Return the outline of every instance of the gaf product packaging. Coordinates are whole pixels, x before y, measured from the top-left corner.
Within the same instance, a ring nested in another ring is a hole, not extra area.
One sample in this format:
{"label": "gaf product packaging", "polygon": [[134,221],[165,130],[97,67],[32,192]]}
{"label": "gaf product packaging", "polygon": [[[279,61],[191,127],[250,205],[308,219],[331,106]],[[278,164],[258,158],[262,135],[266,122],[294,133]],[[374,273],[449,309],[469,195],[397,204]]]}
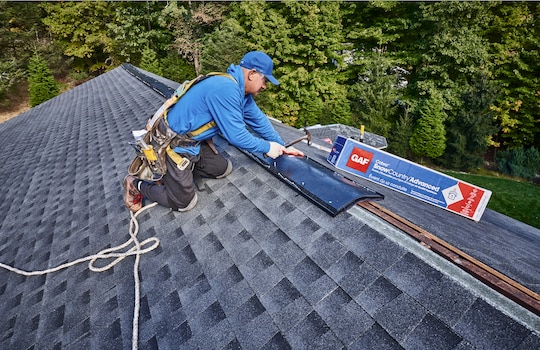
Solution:
{"label": "gaf product packaging", "polygon": [[491,196],[491,191],[476,186],[427,168],[407,160],[369,146],[352,139],[338,136],[327,160],[337,168],[377,183],[415,198],[446,209],[475,221],[479,221]]}

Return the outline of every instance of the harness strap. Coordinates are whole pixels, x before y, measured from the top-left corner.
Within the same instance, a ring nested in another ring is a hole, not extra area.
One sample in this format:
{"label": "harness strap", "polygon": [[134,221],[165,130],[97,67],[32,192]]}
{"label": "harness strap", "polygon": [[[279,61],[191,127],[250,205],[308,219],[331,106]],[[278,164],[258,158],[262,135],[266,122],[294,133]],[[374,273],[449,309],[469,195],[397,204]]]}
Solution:
{"label": "harness strap", "polygon": [[151,131],[159,120],[166,115],[167,110],[178,101],[179,97],[175,91],[175,94],[165,101],[163,105],[155,112],[151,119],[147,122],[146,129],[147,131]]}
{"label": "harness strap", "polygon": [[165,137],[162,141],[163,147],[166,143],[165,151],[177,165],[180,170],[186,169],[191,162],[187,157],[183,157],[179,154],[175,152],[173,148],[181,144],[186,144],[193,143],[194,145],[200,143],[192,139],[208,130],[217,126],[214,119],[196,129],[180,136],[169,127],[167,119],[167,112],[193,85],[211,76],[224,76],[229,78],[238,84],[236,80],[228,73],[213,72],[206,75],[202,75],[190,81],[186,81],[177,88],[175,92],[154,114],[147,124],[146,129],[152,133],[159,128],[159,121],[163,119],[162,126],[166,128],[163,132]]}
{"label": "harness strap", "polygon": [[162,116],[166,118],[166,111],[172,106],[177,103],[180,98],[194,85],[207,78],[213,76],[225,76],[231,79],[236,83],[236,81],[231,75],[227,73],[217,72],[212,72],[205,75],[200,75],[196,78],[189,81],[186,81],[179,86],[175,91],[171,97],[165,101],[163,105],[155,112],[151,119],[147,122],[146,128],[149,132],[153,128],[156,123]]}
{"label": "harness strap", "polygon": [[[214,76],[221,76],[226,77],[232,80],[237,83],[235,79],[231,75],[227,73],[217,72],[211,72],[206,75],[197,77],[196,79],[184,83],[179,87],[175,93],[177,97],[176,101],[172,104],[171,104],[164,110],[163,117],[166,122],[167,127],[168,126],[167,115],[167,110],[183,96],[191,86],[209,77]],[[208,130],[217,126],[214,120],[213,120],[196,129],[188,132],[185,135],[190,139],[191,139],[197,136]],[[183,135],[179,135],[180,137],[185,136]],[[181,92],[178,94],[179,90]]]}
{"label": "harness strap", "polygon": [[190,138],[192,138],[212,128],[217,126],[217,125],[214,120],[211,121],[203,125],[197,129],[193,131],[191,131],[185,134]]}
{"label": "harness strap", "polygon": [[166,152],[172,160],[176,163],[178,168],[181,170],[185,170],[190,163],[189,159],[185,157],[183,157],[177,153],[169,146],[166,147]]}

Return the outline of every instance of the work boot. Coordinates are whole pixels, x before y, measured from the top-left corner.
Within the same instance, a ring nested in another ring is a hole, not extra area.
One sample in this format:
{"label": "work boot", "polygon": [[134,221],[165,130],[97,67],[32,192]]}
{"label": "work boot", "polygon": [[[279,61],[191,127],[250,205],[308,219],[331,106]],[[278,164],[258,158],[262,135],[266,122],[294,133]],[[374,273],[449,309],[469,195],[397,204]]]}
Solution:
{"label": "work boot", "polygon": [[127,208],[133,212],[136,212],[142,208],[143,197],[141,193],[133,184],[135,177],[127,174],[123,181],[124,191],[125,189],[124,196],[124,202]]}

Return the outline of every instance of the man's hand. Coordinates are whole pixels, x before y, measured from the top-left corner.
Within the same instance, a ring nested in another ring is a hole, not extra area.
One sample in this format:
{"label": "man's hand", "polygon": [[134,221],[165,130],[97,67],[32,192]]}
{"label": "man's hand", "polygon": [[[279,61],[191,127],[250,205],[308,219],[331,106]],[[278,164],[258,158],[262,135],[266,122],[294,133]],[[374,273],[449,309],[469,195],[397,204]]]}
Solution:
{"label": "man's hand", "polygon": [[270,149],[267,153],[267,156],[272,157],[270,158],[274,159],[280,156],[286,151],[285,147],[278,143],[270,141]]}
{"label": "man's hand", "polygon": [[297,149],[292,146],[291,146],[287,148],[286,148],[284,152],[282,153],[289,155],[300,156],[304,156],[304,153],[301,151]]}

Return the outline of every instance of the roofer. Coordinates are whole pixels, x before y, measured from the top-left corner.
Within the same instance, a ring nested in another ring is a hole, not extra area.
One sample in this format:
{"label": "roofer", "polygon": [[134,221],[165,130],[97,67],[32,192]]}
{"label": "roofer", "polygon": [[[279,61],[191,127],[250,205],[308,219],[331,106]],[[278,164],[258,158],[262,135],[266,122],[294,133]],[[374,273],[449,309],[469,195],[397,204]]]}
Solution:
{"label": "roofer", "polygon": [[[227,70],[228,75],[211,76],[192,86],[167,112],[166,116],[169,127],[179,135],[187,135],[198,129],[198,134],[173,149],[175,153],[189,160],[189,166],[182,170],[167,154],[166,161],[167,172],[159,182],[147,181],[128,175],[123,182],[125,189],[124,199],[127,207],[135,212],[142,208],[142,197],[174,210],[185,211],[192,209],[197,204],[197,195],[194,182],[194,174],[209,178],[224,178],[232,172],[232,163],[220,154],[213,145],[212,137],[219,133],[234,146],[255,153],[262,153],[274,159],[285,153],[299,155],[304,154],[292,147],[285,149],[283,141],[271,124],[268,118],[257,105],[253,97],[266,88],[267,81],[275,85],[280,84],[273,75],[273,61],[265,52],[253,51],[246,54],[238,65],[231,64]],[[245,128],[247,124],[258,136],[254,135]]]}

